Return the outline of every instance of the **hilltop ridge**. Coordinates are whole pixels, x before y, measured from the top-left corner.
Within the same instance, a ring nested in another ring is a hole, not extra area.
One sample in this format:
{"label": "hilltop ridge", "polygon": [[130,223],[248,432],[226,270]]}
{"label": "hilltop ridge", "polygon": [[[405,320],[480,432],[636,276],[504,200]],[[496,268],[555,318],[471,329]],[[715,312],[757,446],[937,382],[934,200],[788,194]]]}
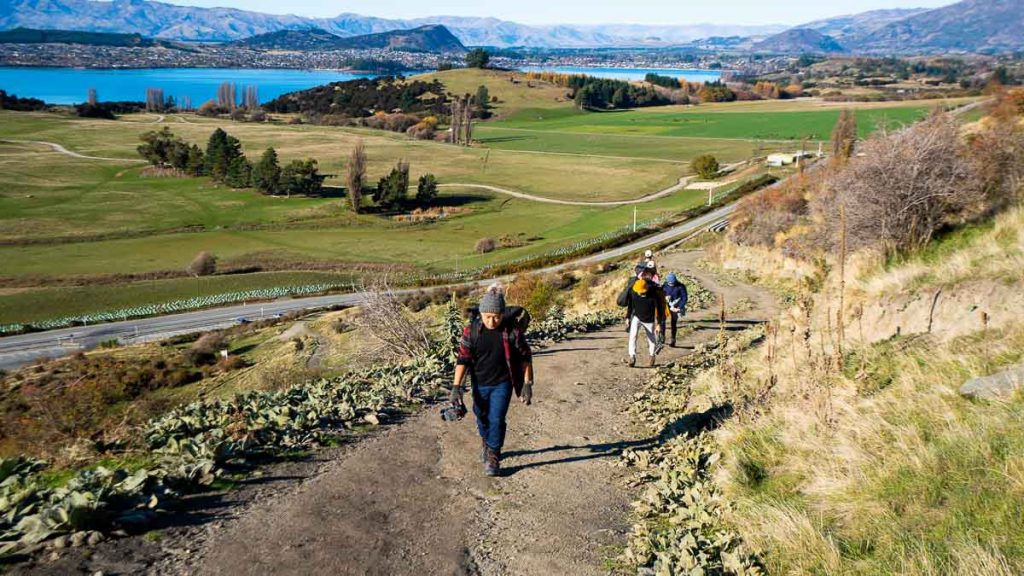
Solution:
{"label": "hilltop ridge", "polygon": [[348,37],[341,37],[318,27],[305,30],[281,30],[258,35],[231,43],[235,46],[254,49],[297,50],[381,49],[444,53],[466,53],[466,47],[443,25],[425,25],[409,30],[398,30]]}

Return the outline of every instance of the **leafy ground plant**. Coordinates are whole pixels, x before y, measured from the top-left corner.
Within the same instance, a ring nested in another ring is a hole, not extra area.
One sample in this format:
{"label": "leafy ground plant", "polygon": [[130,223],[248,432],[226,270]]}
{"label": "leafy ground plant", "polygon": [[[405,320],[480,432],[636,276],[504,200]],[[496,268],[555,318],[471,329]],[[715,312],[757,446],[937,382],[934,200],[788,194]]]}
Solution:
{"label": "leafy ground plant", "polygon": [[[714,402],[704,412],[692,412],[693,381],[700,373],[713,368],[721,356],[715,344],[700,346],[694,353],[673,364],[660,368],[634,397],[632,410],[636,417],[657,433],[656,440],[651,447],[624,451],[622,463],[635,469],[635,482],[640,488],[639,496],[633,503],[636,521],[622,560],[637,568],[637,573],[662,576],[719,574],[752,575],[765,573],[760,561],[726,519],[731,509],[713,475],[721,457],[714,439],[708,430],[731,413],[728,403]],[[727,342],[727,349],[746,348],[761,336],[763,329],[759,327],[748,330]]]}
{"label": "leafy ground plant", "polygon": [[[70,532],[76,539],[100,539],[103,532],[115,527],[143,527],[182,492],[202,490],[216,483],[232,466],[249,465],[269,456],[330,443],[346,430],[363,423],[378,424],[383,418],[383,413],[427,401],[450,379],[463,321],[454,300],[445,312],[429,353],[402,362],[377,366],[331,378],[313,380],[276,392],[248,392],[227,401],[197,401],[148,422],[142,433],[146,465],[132,469],[99,467],[81,471],[58,482],[46,482],[47,464],[22,457],[0,461],[0,556],[36,551],[47,540]],[[619,320],[619,313],[606,311],[567,319],[560,309],[550,311],[546,320],[533,326],[527,336],[535,343],[558,341],[573,333],[602,327]]]}

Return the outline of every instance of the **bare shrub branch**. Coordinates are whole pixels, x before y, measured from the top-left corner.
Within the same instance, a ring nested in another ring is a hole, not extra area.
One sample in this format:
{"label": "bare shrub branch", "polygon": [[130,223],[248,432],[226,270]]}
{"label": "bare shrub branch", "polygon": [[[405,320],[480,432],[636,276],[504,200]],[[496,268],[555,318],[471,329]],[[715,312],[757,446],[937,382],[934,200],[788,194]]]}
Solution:
{"label": "bare shrub branch", "polygon": [[854,249],[879,244],[889,253],[923,246],[941,228],[962,219],[981,206],[982,192],[973,163],[968,159],[955,119],[947,114],[935,114],[927,120],[892,133],[882,131],[862,145],[863,156],[853,157],[845,169],[833,172],[828,178],[823,192],[813,198],[813,208],[832,247],[838,246],[840,205],[846,207],[849,248]]}
{"label": "bare shrub branch", "polygon": [[491,252],[495,250],[497,245],[496,241],[493,238],[487,237],[478,240],[474,246],[475,251],[482,254]]}
{"label": "bare shrub branch", "polygon": [[365,297],[360,304],[362,313],[355,319],[355,324],[381,346],[381,351],[395,358],[411,358],[421,356],[429,352],[432,342],[430,328],[426,322],[418,319],[402,304],[401,300],[390,287],[386,274],[370,285],[361,282],[359,289]]}
{"label": "bare shrub branch", "polygon": [[998,118],[989,124],[985,130],[972,136],[969,141],[971,156],[980,179],[986,199],[995,211],[1021,200],[1024,195],[1024,128],[1016,116],[1008,113],[1006,117]]}
{"label": "bare shrub branch", "polygon": [[739,201],[736,211],[730,219],[730,238],[741,245],[758,245],[768,247],[774,246],[780,234],[789,229],[807,214],[807,197],[810,190],[818,188],[820,183],[818,178],[805,173],[794,176],[776,185],[745,197]]}

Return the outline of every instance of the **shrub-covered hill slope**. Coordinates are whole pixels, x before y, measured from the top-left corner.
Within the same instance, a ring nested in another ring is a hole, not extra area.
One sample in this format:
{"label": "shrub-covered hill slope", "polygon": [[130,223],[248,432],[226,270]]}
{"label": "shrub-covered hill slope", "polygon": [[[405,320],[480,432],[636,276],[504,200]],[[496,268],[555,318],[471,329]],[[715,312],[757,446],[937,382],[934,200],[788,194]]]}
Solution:
{"label": "shrub-covered hill slope", "polygon": [[[1024,223],[1020,174],[1024,168],[1024,131],[1016,109],[1001,99],[992,115],[970,131],[937,118],[904,131],[857,144],[858,155],[840,159],[786,188],[772,190],[748,201],[734,221],[730,237],[714,248],[709,264],[772,287],[790,304],[767,328],[759,346],[721,356],[722,365],[688,379],[690,393],[713,404],[728,402],[734,412],[714,434],[724,462],[715,477],[730,502],[729,523],[770,572],[876,574],[1015,574],[1024,570],[1024,398],[1020,389],[982,397],[960,393],[966,381],[995,374],[1024,375],[1024,324],[1018,312],[1024,301]],[[929,220],[901,221],[897,210],[876,229],[860,219],[864,201],[898,208]]]}

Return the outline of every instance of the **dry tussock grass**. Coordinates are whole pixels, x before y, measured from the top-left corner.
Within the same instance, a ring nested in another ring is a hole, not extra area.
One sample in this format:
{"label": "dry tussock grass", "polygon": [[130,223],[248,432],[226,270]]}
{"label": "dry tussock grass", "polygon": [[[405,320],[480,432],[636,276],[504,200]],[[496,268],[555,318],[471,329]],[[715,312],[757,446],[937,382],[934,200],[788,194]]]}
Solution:
{"label": "dry tussock grass", "polygon": [[[912,258],[904,264],[866,277],[858,282],[866,295],[875,296],[905,293],[926,286],[951,286],[968,280],[991,279],[1003,279],[1009,282],[1024,282],[1024,220],[1024,208],[1018,207],[997,216],[993,225],[973,234],[967,233],[947,239],[921,255]],[[864,267],[878,271],[877,261]]]}
{"label": "dry tussock grass", "polygon": [[[832,381],[828,419],[821,414],[822,374],[797,340],[793,351],[783,343],[776,369],[779,382],[770,411],[747,425],[735,418],[719,431],[730,461],[721,478],[739,505],[734,520],[747,540],[765,550],[776,572],[801,573],[1012,574],[1024,569],[1024,557],[1010,553],[1020,542],[1021,520],[1011,521],[1008,516],[1024,505],[1024,403],[1022,397],[1004,404],[976,404],[959,397],[955,390],[967,377],[988,374],[1004,363],[1020,361],[1024,353],[1024,324],[1011,330],[993,331],[944,344],[922,337],[903,346],[891,343],[855,349],[844,372],[827,375]],[[754,350],[736,360],[748,369],[743,384],[751,387],[768,377],[766,350]],[[708,371],[694,385],[725,397],[731,384],[722,381],[717,371]],[[864,380],[879,379],[881,387],[865,392]]]}
{"label": "dry tussock grass", "polygon": [[[904,262],[887,262],[879,252],[859,252],[846,265],[847,354],[838,361],[835,318],[840,284],[837,265],[797,263],[787,268],[778,252],[725,244],[715,254],[733,268],[760,279],[784,283],[794,289],[794,304],[779,316],[776,360],[769,363],[769,345],[749,351],[732,361],[744,367],[742,386],[751,390],[774,375],[779,382],[761,416],[732,419],[718,431],[729,458],[719,477],[739,506],[733,519],[747,541],[762,548],[771,571],[789,573],[1012,574],[1024,572],[1024,520],[1018,512],[1024,508],[1024,394],[1003,403],[975,403],[961,398],[956,390],[969,377],[990,374],[1002,366],[1024,361],[1024,325],[1018,320],[956,338],[934,333],[855,346],[855,310],[884,296],[941,286],[953,293],[981,280],[1005,282],[1011,291],[1024,283],[1024,210],[1018,207],[998,216],[992,225],[977,226],[939,240]],[[711,370],[693,384],[726,401],[737,385]],[[822,280],[812,294],[808,281],[817,274]]]}

